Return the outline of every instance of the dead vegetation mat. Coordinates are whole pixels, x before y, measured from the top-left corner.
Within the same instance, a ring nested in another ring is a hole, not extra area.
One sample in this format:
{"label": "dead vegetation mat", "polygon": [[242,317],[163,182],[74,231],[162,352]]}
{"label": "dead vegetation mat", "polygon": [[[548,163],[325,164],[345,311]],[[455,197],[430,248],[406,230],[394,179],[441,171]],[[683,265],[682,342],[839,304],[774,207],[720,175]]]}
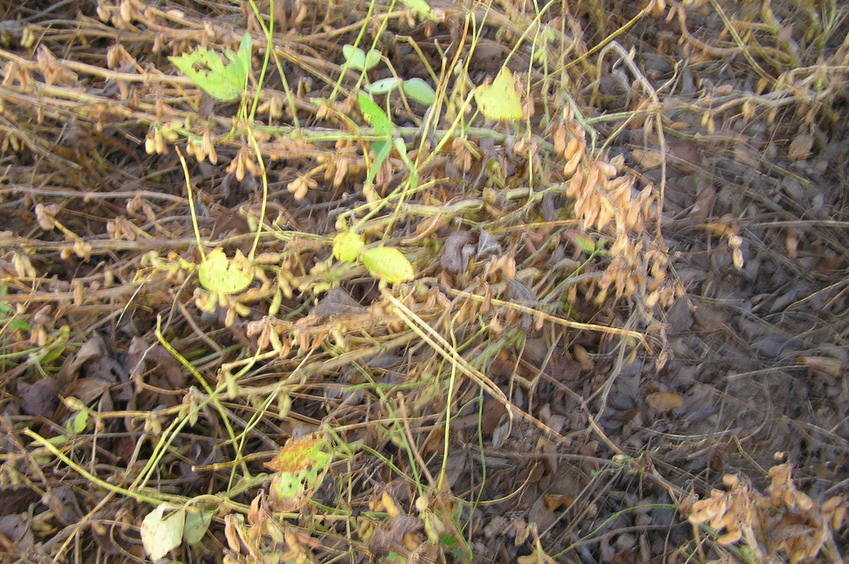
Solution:
{"label": "dead vegetation mat", "polygon": [[[75,1],[6,3],[0,14],[0,347],[0,499],[0,550],[4,562],[140,562],[152,556],[187,562],[843,562],[849,450],[847,379],[847,74],[849,46],[848,8],[836,1],[496,2],[211,2]],[[170,58],[201,48],[237,50],[245,33],[252,34],[252,71],[241,103],[216,100],[178,71]],[[354,232],[366,246],[400,250],[415,274],[393,281],[380,264],[336,260],[337,234]],[[248,288],[215,292],[200,281],[199,266],[219,246],[226,257],[247,256]],[[365,90],[392,123],[381,129],[359,97]],[[350,61],[355,49],[375,50],[364,70]],[[521,105],[520,117],[497,118],[507,102]],[[424,81],[434,96],[426,105],[412,92]]]}

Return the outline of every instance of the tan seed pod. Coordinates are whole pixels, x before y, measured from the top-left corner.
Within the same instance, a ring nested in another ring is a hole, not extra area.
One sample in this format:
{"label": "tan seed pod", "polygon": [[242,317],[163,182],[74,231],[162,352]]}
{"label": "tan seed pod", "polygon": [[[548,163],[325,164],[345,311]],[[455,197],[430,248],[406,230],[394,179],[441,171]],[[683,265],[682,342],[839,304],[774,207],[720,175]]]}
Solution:
{"label": "tan seed pod", "polygon": [[738,248],[734,248],[732,254],[732,260],[734,265],[736,269],[741,270],[744,265],[744,261],[742,251]]}
{"label": "tan seed pod", "polygon": [[584,175],[582,170],[577,168],[576,164],[576,169],[566,190],[566,195],[571,198],[574,198],[583,191],[583,187]]}
{"label": "tan seed pod", "polygon": [[738,541],[742,536],[741,530],[738,528],[724,534],[717,538],[717,543],[721,545],[726,546],[734,543]]}
{"label": "tan seed pod", "polygon": [[568,179],[576,175],[581,158],[581,153],[576,153],[570,158],[569,158],[563,170],[564,177]]}
{"label": "tan seed pod", "polygon": [[596,189],[598,185],[598,179],[599,175],[598,170],[596,167],[591,166],[588,171],[586,180],[585,184],[588,189]]}
{"label": "tan seed pod", "polygon": [[586,210],[580,210],[579,215],[583,215],[583,224],[582,226],[584,230],[590,230],[597,218],[600,210],[598,207],[590,207],[588,205]]}
{"label": "tan seed pod", "polygon": [[659,291],[655,290],[648,295],[645,300],[645,307],[649,309],[653,308],[658,302],[660,296]]}
{"label": "tan seed pod", "polygon": [[562,124],[558,124],[555,128],[553,134],[553,142],[556,155],[557,154],[564,154],[566,147],[566,131]]}
{"label": "tan seed pod", "polygon": [[601,177],[605,179],[611,179],[615,177],[617,173],[616,167],[606,162],[599,161],[597,164]]}
{"label": "tan seed pod", "polygon": [[[637,282],[633,276],[629,276],[625,282],[624,295],[628,297],[636,295],[639,289]],[[616,297],[621,297],[620,295]]]}
{"label": "tan seed pod", "polygon": [[597,228],[600,232],[605,227],[609,225],[614,215],[614,210],[606,200],[600,199],[601,206],[598,212],[596,222]]}
{"label": "tan seed pod", "polygon": [[629,246],[629,242],[628,237],[625,233],[620,233],[616,240],[614,242],[610,249],[610,255],[617,255],[621,254],[626,247]]}
{"label": "tan seed pod", "polygon": [[638,223],[640,219],[639,215],[640,213],[640,208],[637,206],[629,206],[625,220],[625,228],[630,230],[639,232],[643,230],[639,228]]}

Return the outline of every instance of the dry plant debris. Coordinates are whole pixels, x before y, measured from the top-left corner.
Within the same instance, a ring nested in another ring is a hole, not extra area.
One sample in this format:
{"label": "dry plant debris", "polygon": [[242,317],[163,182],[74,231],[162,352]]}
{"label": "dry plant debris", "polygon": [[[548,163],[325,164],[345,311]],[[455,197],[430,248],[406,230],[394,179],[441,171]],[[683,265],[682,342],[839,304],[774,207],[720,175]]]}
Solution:
{"label": "dry plant debris", "polygon": [[728,545],[743,541],[751,554],[759,561],[770,561],[785,555],[792,563],[809,561],[817,557],[825,546],[833,559],[840,554],[834,542],[833,531],[842,529],[847,507],[843,496],[834,496],[820,505],[813,502],[810,497],[796,489],[791,478],[791,468],[789,464],[781,464],[770,469],[769,473],[771,480],[766,496],[753,490],[736,475],[725,475],[722,481],[731,491],[712,490],[709,498],[695,502],[689,509],[689,521],[694,524],[709,523],[711,528],[717,531],[726,530],[716,541],[721,545]]}
{"label": "dry plant debris", "polygon": [[67,0],[0,6],[0,491],[0,560],[12,562],[169,560],[184,562],[841,562],[847,552],[845,485],[849,482],[847,244],[849,9],[834,0],[586,2],[404,2]]}

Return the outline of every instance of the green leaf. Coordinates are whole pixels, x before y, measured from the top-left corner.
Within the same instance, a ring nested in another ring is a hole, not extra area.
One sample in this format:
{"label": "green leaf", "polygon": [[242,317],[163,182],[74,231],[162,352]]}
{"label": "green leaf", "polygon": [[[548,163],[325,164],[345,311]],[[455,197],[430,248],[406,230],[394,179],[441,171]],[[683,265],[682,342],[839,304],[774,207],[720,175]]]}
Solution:
{"label": "green leaf", "polygon": [[380,164],[387,158],[391,151],[392,147],[392,141],[388,140],[376,141],[372,144],[372,149],[375,153],[375,161],[373,167],[375,171],[379,168]]}
{"label": "green leaf", "polygon": [[430,7],[425,0],[401,0],[401,2],[414,10],[421,16],[431,20],[435,20],[437,19],[434,15]]}
{"label": "green leaf", "polygon": [[367,250],[362,253],[361,259],[363,263],[372,275],[379,279],[391,283],[395,283],[414,279],[414,271],[410,262],[401,252],[394,248],[388,247],[376,247]]}
{"label": "green leaf", "polygon": [[375,49],[371,49],[367,54],[361,49],[352,45],[343,45],[342,51],[350,69],[368,71],[378,65],[381,59],[381,52]]}
{"label": "green leaf", "polygon": [[413,78],[408,80],[404,81],[403,86],[404,91],[407,96],[420,103],[429,106],[433,104],[435,99],[435,92],[433,89],[427,82],[420,78]]}
{"label": "green leaf", "polygon": [[24,320],[16,318],[10,321],[8,326],[11,331],[15,331],[30,332],[32,327]]}
{"label": "green leaf", "polygon": [[369,94],[376,95],[383,95],[389,93],[400,85],[404,83],[404,81],[395,77],[384,78],[364,87]]}
{"label": "green leaf", "polygon": [[250,66],[252,40],[250,34],[246,33],[241,42],[238,53],[228,50],[224,50],[224,54],[229,61],[226,66],[219,53],[202,47],[189,54],[169,58],[180,71],[211,96],[219,101],[231,101],[237,99],[245,89]]}
{"label": "green leaf", "polygon": [[577,233],[575,233],[572,238],[573,242],[586,253],[591,254],[596,250],[596,243],[590,237]]}
{"label": "green leaf", "polygon": [[392,124],[386,114],[369,96],[364,93],[360,92],[358,98],[360,109],[365,119],[374,129],[377,134],[389,137],[392,129]]}
{"label": "green leaf", "polygon": [[208,254],[206,259],[198,266],[198,277],[202,287],[215,294],[232,294],[240,292],[248,287],[253,280],[253,268],[251,262],[238,249],[232,260],[228,259],[223,249],[219,247]]}
{"label": "green leaf", "polygon": [[141,536],[144,548],[146,552],[152,560],[157,560],[166,556],[168,552],[180,545],[182,539],[186,514],[185,509],[180,509],[168,516],[164,516],[165,512],[169,510],[169,506],[164,503],[158,506],[145,517],[141,526]]}
{"label": "green leaf", "polygon": [[366,121],[372,125],[376,134],[387,138],[384,140],[374,141],[372,144],[372,149],[375,153],[375,160],[368,172],[365,182],[365,186],[371,186],[378,170],[383,162],[390,154],[392,147],[391,137],[392,129],[392,124],[386,114],[369,96],[361,91],[358,96],[361,111]]}
{"label": "green leaf", "polygon": [[332,247],[333,256],[342,261],[347,262],[354,262],[358,255],[364,244],[363,237],[358,234],[350,232],[341,232],[335,236]]}
{"label": "green leaf", "polygon": [[522,106],[520,98],[514,84],[511,71],[505,65],[495,79],[491,84],[485,84],[476,88],[474,92],[475,99],[480,110],[487,119],[494,120],[518,120],[522,118]]}
{"label": "green leaf", "polygon": [[86,429],[89,417],[89,409],[83,409],[72,416],[65,424],[65,428],[73,435],[81,435]]}
{"label": "green leaf", "polygon": [[193,507],[187,510],[183,532],[183,538],[189,545],[194,545],[200,542],[203,538],[217,510],[209,508]]}
{"label": "green leaf", "polygon": [[364,182],[364,186],[372,186],[373,183],[380,166],[386,159],[390,153],[392,148],[392,143],[388,140],[383,140],[381,141],[376,141],[372,143],[372,149],[375,153],[375,159],[370,168]]}
{"label": "green leaf", "polygon": [[306,490],[299,473],[282,472],[274,475],[270,485],[270,491],[273,501],[276,502],[283,500],[292,501],[297,505],[302,501]]}

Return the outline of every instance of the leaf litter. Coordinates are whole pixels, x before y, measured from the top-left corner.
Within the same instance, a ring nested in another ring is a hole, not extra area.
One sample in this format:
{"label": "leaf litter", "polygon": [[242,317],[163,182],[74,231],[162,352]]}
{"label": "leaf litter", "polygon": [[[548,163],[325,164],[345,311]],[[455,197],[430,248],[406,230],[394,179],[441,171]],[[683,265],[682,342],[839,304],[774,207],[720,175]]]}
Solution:
{"label": "leaf litter", "polygon": [[[389,562],[837,561],[848,552],[845,524],[849,437],[845,415],[847,351],[845,93],[847,12],[837,3],[649,2],[646,6],[404,3],[349,6],[276,2],[274,15],[216,4],[125,2],[64,2],[42,12],[25,5],[0,14],[2,181],[0,185],[0,342],[3,348],[1,553],[12,561],[163,557],[175,560]],[[190,155],[191,211],[175,149]],[[289,446],[306,445],[296,466],[274,466]],[[197,214],[199,250],[189,213]]]}

